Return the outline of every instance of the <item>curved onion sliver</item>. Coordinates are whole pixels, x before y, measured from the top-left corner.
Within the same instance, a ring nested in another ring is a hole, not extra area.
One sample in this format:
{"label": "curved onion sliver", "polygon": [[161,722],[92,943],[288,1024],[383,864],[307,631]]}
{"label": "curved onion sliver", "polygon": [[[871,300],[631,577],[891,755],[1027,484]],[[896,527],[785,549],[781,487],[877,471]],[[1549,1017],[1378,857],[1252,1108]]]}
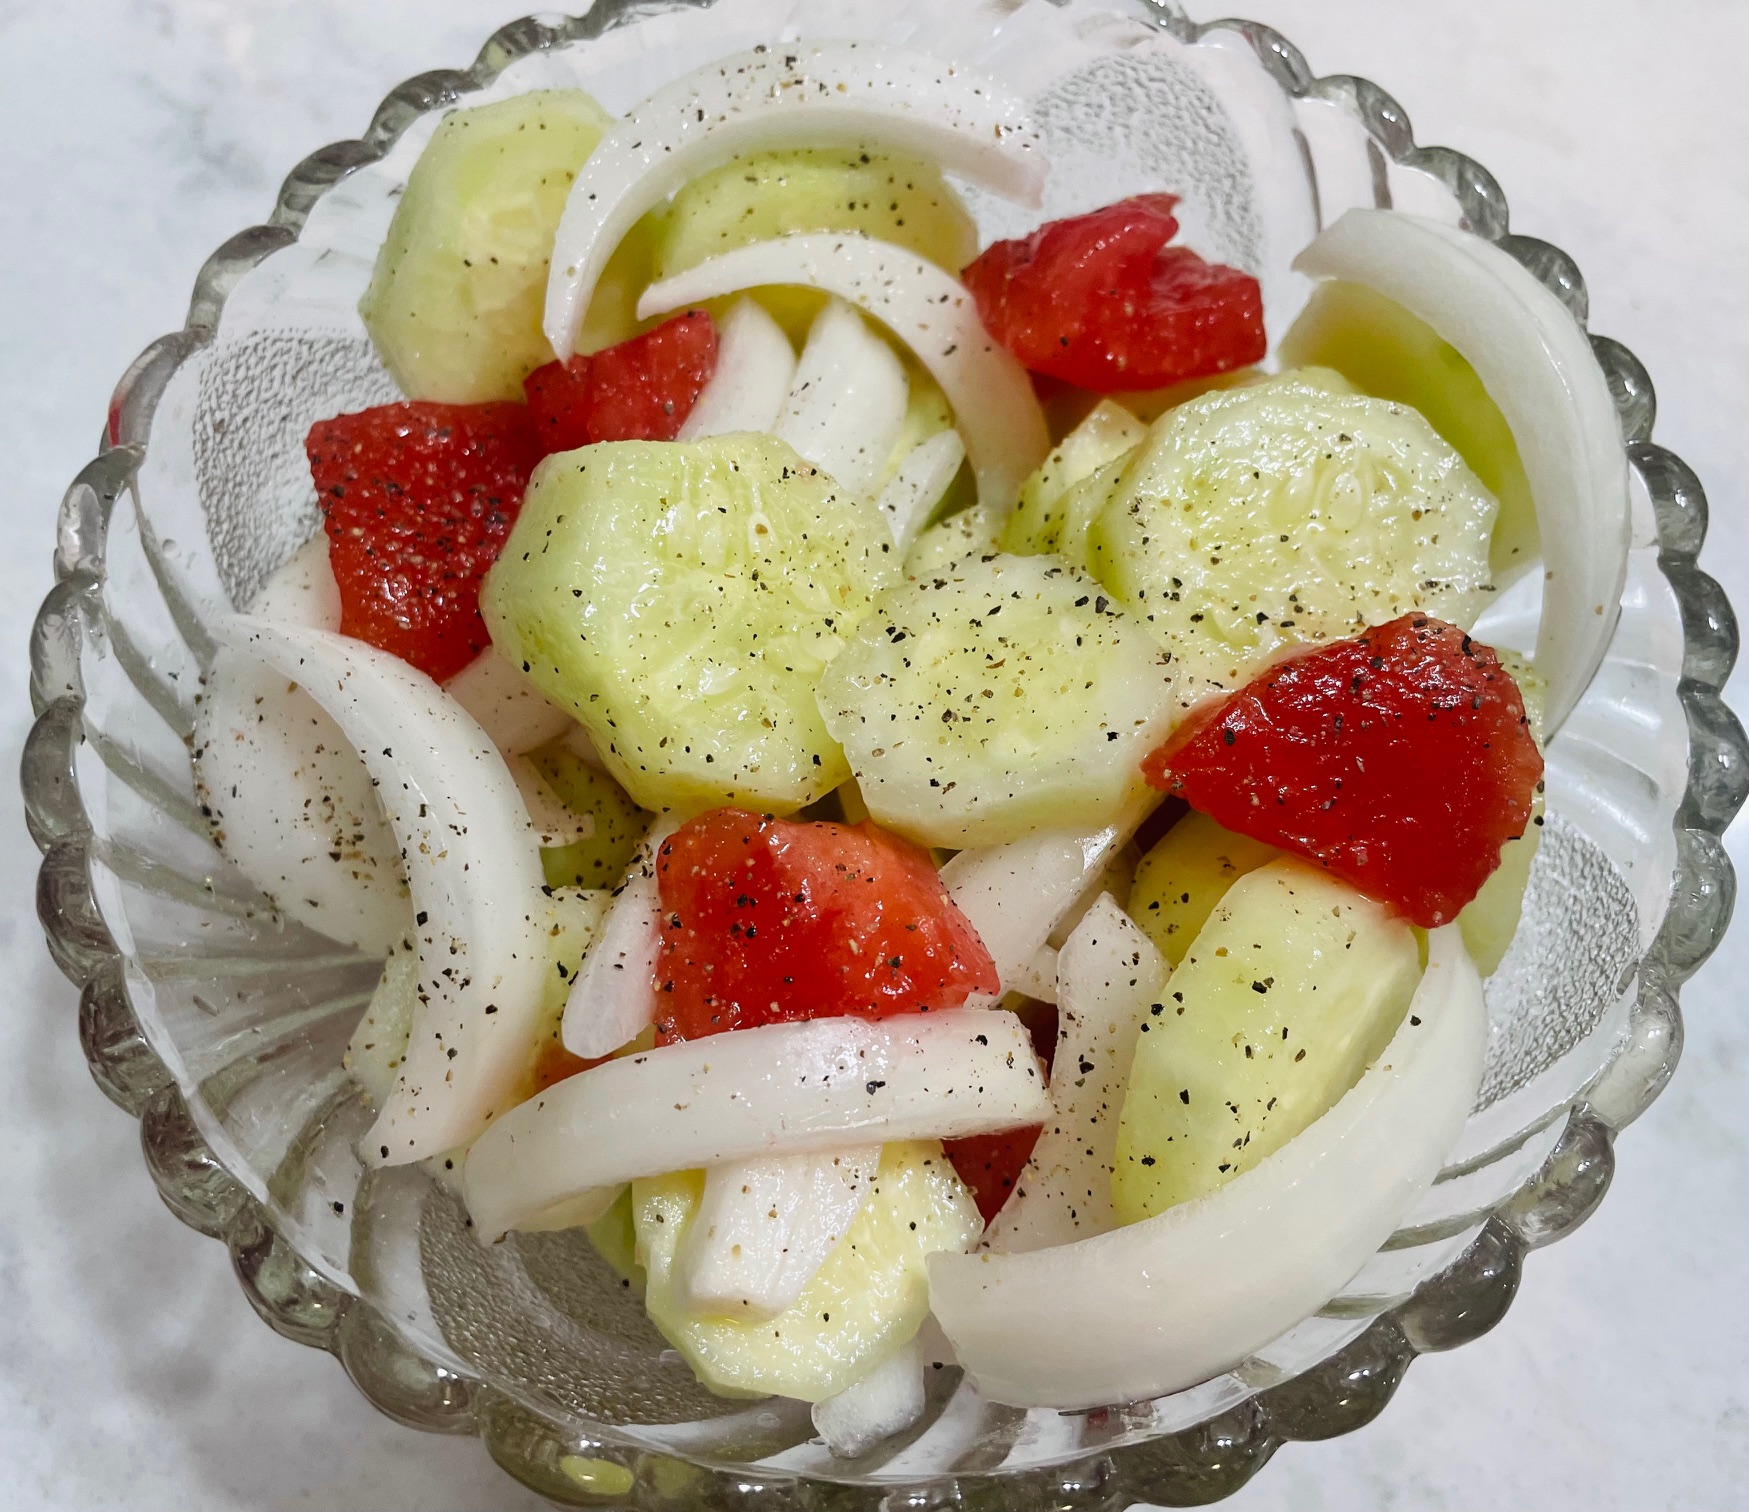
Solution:
{"label": "curved onion sliver", "polygon": [[681,427],[677,439],[686,441],[739,432],[772,432],[789,393],[796,367],[796,356],[781,326],[756,300],[739,299],[720,325],[717,366]]}
{"label": "curved onion sliver", "polygon": [[983,1247],[998,1252],[1030,1251],[1078,1240],[1116,1227],[1110,1191],[1120,1116],[1141,1029],[1164,990],[1169,970],[1156,948],[1107,894],[1100,895],[1057,954],[1058,1036],[1050,1087],[1053,1110],[1010,1197],[988,1227]]}
{"label": "curved onion sliver", "polygon": [[1398,1031],[1378,1061],[1330,1111],[1260,1164],[1208,1195],[1136,1224],[1069,1244],[1018,1254],[933,1255],[929,1260],[932,1306],[963,1367],[987,1401],[1067,1409],[1151,1398],[1212,1378],[1323,1306],[1352,1278],[1431,1183],[1464,1124],[1480,1080],[1487,1028],[1481,984],[1454,925],[1430,934],[1428,968]]}
{"label": "curved onion sliver", "polygon": [[876,500],[902,553],[907,549],[923,527],[955,478],[965,457],[965,447],[957,432],[948,429],[926,439],[908,452]]}
{"label": "curved onion sliver", "polygon": [[793,1305],[852,1223],[873,1189],[881,1158],[880,1144],[810,1154],[760,1157],[713,1166],[706,1171],[702,1199],[674,1260],[677,1289],[694,1312],[749,1319],[773,1319]]}
{"label": "curved onion sliver", "polygon": [[481,727],[506,757],[530,752],[568,732],[576,724],[572,715],[554,704],[506,657],[494,647],[489,647],[442,686]]}
{"label": "curved onion sliver", "polygon": [[921,157],[1000,194],[1037,206],[1047,167],[1018,99],[989,78],[942,62],[926,54],[869,42],[821,41],[755,49],[719,60],[671,82],[637,105],[599,142],[572,185],[556,234],[546,298],[544,329],[559,359],[571,356],[576,331],[608,259],[634,224],[690,179],[748,153],[796,148],[883,147]]}
{"label": "curved onion sliver", "polygon": [[487,1242],[558,1205],[645,1176],[777,1154],[802,1154],[901,1140],[956,1137],[1042,1122],[1050,1110],[1042,1073],[1019,1018],[1002,1010],[961,1009],[870,1021],[842,1016],[733,1031],[615,1059],[559,1082],[498,1120],[469,1150],[464,1170],[465,1188],[478,1235]]}
{"label": "curved onion sliver", "polygon": [[1547,726],[1555,730],[1583,692],[1603,656],[1615,626],[1626,569],[1630,526],[1627,465],[1614,404],[1583,329],[1560,301],[1514,258],[1477,236],[1427,219],[1390,211],[1352,209],[1301,252],[1293,267],[1316,278],[1340,278],[1368,286],[1421,318],[1468,361],[1504,416],[1514,437],[1533,494],[1544,553],[1543,607],[1535,660],[1547,684]]}
{"label": "curved onion sliver", "polygon": [[504,759],[476,723],[431,680],[390,654],[337,634],[238,616],[217,626],[220,642],[300,683],[331,717],[364,760],[398,839],[414,907],[421,997],[398,1084],[362,1145],[370,1164],[411,1163],[469,1142],[511,1104],[528,1063],[547,966],[541,927],[547,910],[538,847],[522,800]]}
{"label": "curved onion sliver", "polygon": [[922,1343],[915,1337],[866,1375],[839,1393],[812,1405],[812,1423],[834,1457],[853,1458],[918,1421],[926,1408],[926,1365]]}
{"label": "curved onion sliver", "polygon": [[901,434],[908,400],[908,382],[902,365],[886,342],[874,333],[859,314],[840,299],[830,299],[812,323],[785,405],[772,433],[851,493],[869,495]]}
{"label": "curved onion sliver", "polygon": [[597,940],[585,957],[567,999],[561,1030],[563,1045],[572,1055],[593,1060],[613,1053],[648,1027],[655,1017],[655,969],[659,947],[660,904],[655,865],[656,852],[678,826],[677,818],[657,818],[641,843],[605,914]]}
{"label": "curved onion sliver", "polygon": [[993,959],[1003,991],[1024,990],[1038,978],[1039,954],[1055,927],[1080,900],[1159,799],[1152,793],[1136,800],[1117,823],[1093,834],[1048,830],[1008,844],[961,850],[942,867],[941,879],[954,903],[968,918]]}
{"label": "curved onion sliver", "polygon": [[[194,766],[200,800],[210,815],[221,852],[276,903],[285,915],[370,955],[386,955],[409,930],[412,915],[401,873],[398,846],[364,765],[324,710],[296,682],[249,656],[222,646],[207,676],[196,715]],[[259,618],[320,631],[337,631],[341,616],[338,588],[329,565],[327,536],[320,532],[268,580],[250,607]]]}
{"label": "curved onion sliver", "polygon": [[737,248],[650,287],[639,300],[639,319],[705,300],[767,285],[800,285],[840,296],[881,322],[914,352],[945,392],[977,478],[981,502],[1006,512],[1024,481],[1047,455],[1051,446],[1043,415],[1025,369],[986,332],[970,295],[958,279],[906,249],[870,238],[834,233],[797,233]]}

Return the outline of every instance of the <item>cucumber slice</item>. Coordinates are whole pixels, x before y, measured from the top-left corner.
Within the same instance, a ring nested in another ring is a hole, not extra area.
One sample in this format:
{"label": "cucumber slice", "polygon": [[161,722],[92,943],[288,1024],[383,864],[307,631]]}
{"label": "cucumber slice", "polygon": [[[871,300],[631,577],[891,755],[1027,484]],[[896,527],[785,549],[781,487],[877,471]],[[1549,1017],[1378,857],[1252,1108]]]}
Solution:
{"label": "cucumber slice", "polygon": [[541,860],[547,884],[552,887],[617,888],[651,819],[607,772],[576,755],[561,740],[532,753],[528,759],[537,772],[570,811],[594,819],[592,835],[562,847],[543,848]]}
{"label": "cucumber slice", "polygon": [[1206,395],[1174,409],[1151,429],[1093,523],[1086,542],[1091,569],[1122,602],[1144,617],[1173,656],[1184,694],[1241,686],[1282,646],[1351,634],[1415,609],[1467,627],[1480,612],[1491,581],[1488,554],[1496,503],[1458,454],[1412,409],[1383,400],[1332,392],[1325,382],[1288,374],[1261,384]]}
{"label": "cucumber slice", "polygon": [[734,248],[797,231],[845,231],[902,245],[955,274],[978,254],[977,225],[936,167],[924,162],[851,148],[779,151],[744,156],[690,181],[675,194],[663,216],[655,247],[655,280],[666,278]]}
{"label": "cucumber slice", "polygon": [[[459,403],[522,398],[522,378],[554,357],[541,325],[552,242],[572,181],[614,118],[580,90],[543,90],[451,113],[444,119],[411,171],[359,310],[380,356],[402,391],[411,398]],[[606,279],[596,305],[599,325],[626,324],[642,284],[620,275]],[[626,264],[648,256],[648,237],[641,237],[625,253]]]}
{"label": "cucumber slice", "polygon": [[1283,855],[1276,847],[1228,830],[1206,815],[1193,810],[1183,815],[1143,858],[1136,870],[1128,901],[1128,913],[1175,969],[1205,922],[1236,880]]}
{"label": "cucumber slice", "polygon": [[518,660],[547,695],[577,713],[612,774],[644,809],[695,811],[733,801],[787,814],[841,784],[851,771],[814,702],[815,684],[900,567],[885,521],[872,501],[848,496],[773,437],[745,433],[690,443],[612,442],[550,457],[536,470],[511,538],[483,586],[481,601],[495,643]]}
{"label": "cucumber slice", "polygon": [[1112,1199],[1119,1223],[1133,1223],[1213,1190],[1262,1161],[1339,1101],[1391,1039],[1418,984],[1421,967],[1417,936],[1409,925],[1313,866],[1285,857],[1238,879],[1216,907],[1169,982],[1162,1013],[1144,1027],[1121,1112]]}
{"label": "cucumber slice", "polygon": [[[1068,492],[1086,478],[1127,453],[1147,437],[1147,429],[1128,410],[1109,400],[1101,400],[1079,425],[1071,431],[1021,488],[1016,506],[1002,533],[1002,549],[1023,555],[1058,551],[1063,533],[1063,518],[1058,506]],[[1074,561],[1074,552],[1063,553]]]}
{"label": "cucumber slice", "polygon": [[1533,496],[1509,425],[1470,364],[1427,323],[1387,297],[1363,285],[1339,279],[1320,283],[1281,343],[1280,359],[1284,368],[1318,364],[1341,372],[1365,393],[1414,407],[1462,456],[1500,504],[1490,549],[1492,570],[1498,580],[1535,561],[1541,551]]}
{"label": "cucumber slice", "polygon": [[964,560],[948,572],[887,592],[821,681],[818,703],[831,734],[841,742],[875,820],[928,846],[989,846],[1021,838],[1048,826],[1094,831],[1112,822],[1143,788],[1139,762],[1162,736],[1175,703],[1164,659],[1141,626],[1118,609],[1096,583],[1052,557],[991,556]]}
{"label": "cucumber slice", "polygon": [[908,578],[927,579],[952,571],[968,557],[994,554],[997,550],[996,539],[1002,527],[1003,517],[999,511],[988,505],[976,505],[950,515],[924,530],[912,544],[905,558],[905,571]]}
{"label": "cucumber slice", "polygon": [[703,1197],[704,1173],[693,1171],[635,1182],[632,1189],[638,1260],[646,1272],[646,1307],[656,1326],[710,1388],[737,1395],[780,1395],[814,1403],[835,1395],[869,1373],[914,1336],[930,1309],[925,1255],[942,1250],[965,1252],[984,1228],[972,1197],[954,1174],[937,1141],[887,1144],[872,1190],[853,1223],[791,1307],[767,1322],[701,1315],[688,1311],[680,1300],[675,1259]]}

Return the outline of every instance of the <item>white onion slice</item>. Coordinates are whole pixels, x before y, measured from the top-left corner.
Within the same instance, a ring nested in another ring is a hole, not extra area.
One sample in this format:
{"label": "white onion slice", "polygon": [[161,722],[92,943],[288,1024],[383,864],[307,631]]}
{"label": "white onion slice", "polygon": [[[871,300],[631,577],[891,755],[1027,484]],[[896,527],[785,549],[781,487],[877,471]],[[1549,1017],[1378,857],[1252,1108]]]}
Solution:
{"label": "white onion slice", "polygon": [[1137,801],[1115,824],[1092,834],[1048,830],[1008,844],[960,851],[941,868],[941,878],[955,904],[966,915],[993,959],[1003,991],[1026,990],[1036,977],[1035,960],[1056,925],[1080,899],[1157,801],[1157,794]]}
{"label": "white onion slice", "polygon": [[908,382],[902,365],[889,347],[849,305],[833,297],[813,321],[774,434],[852,494],[869,495],[901,434],[908,400]]}
{"label": "white onion slice", "polygon": [[967,453],[957,431],[947,430],[930,437],[915,446],[903,459],[878,498],[878,504],[901,551],[905,550],[920,532],[957,475]]}
{"label": "white onion slice", "polygon": [[787,1310],[797,1299],[862,1209],[880,1165],[881,1145],[873,1144],[820,1153],[758,1158],[708,1168],[701,1203],[676,1256],[676,1282],[691,1311],[749,1319],[772,1319]]}
{"label": "white onion slice", "polygon": [[957,1137],[1042,1122],[1050,1110],[1042,1072],[1018,1017],[1003,1011],[962,1009],[868,1021],[843,1016],[733,1031],[616,1059],[559,1082],[499,1119],[470,1149],[465,1168],[466,1191],[478,1234],[486,1242],[560,1202],[646,1176],[772,1155],[802,1154],[896,1140]]}
{"label": "white onion slice", "polygon": [[534,750],[569,731],[576,722],[571,714],[555,705],[508,659],[494,647],[490,647],[444,684],[444,688],[481,727],[506,757]]}
{"label": "white onion slice", "polygon": [[1115,1228],[1110,1179],[1114,1163],[1119,1119],[1141,1028],[1163,991],[1169,971],[1156,948],[1107,894],[1099,896],[1058,954],[1058,1036],[1050,1084],[1053,1109],[1011,1196],[991,1224],[983,1244],[995,1252],[1030,1251],[1081,1239]]}
{"label": "white onion slice", "polygon": [[608,908],[597,939],[585,957],[568,997],[561,1027],[562,1042],[569,1052],[586,1060],[612,1054],[649,1026],[656,1012],[654,974],[658,954],[660,907],[655,864],[656,852],[678,826],[678,820],[666,817],[656,820],[644,838]]}
{"label": "white onion slice", "polygon": [[563,847],[591,838],[595,831],[594,815],[576,813],[563,802],[532,763],[522,756],[508,756],[507,766],[523,800],[531,826],[541,847]]}
{"label": "white onion slice", "polygon": [[681,427],[677,438],[686,441],[739,432],[772,432],[788,396],[796,367],[796,358],[787,336],[774,318],[755,299],[743,298],[734,305],[720,326],[717,366]]}
{"label": "white onion slice", "polygon": [[510,1105],[528,1065],[547,968],[542,926],[547,910],[538,848],[521,798],[504,759],[476,723],[429,678],[387,652],[331,633],[238,616],[215,627],[220,642],[298,681],[329,714],[363,759],[394,828],[414,905],[420,997],[398,1084],[361,1147],[370,1164],[408,1164],[467,1143]]}
{"label": "white onion slice", "polygon": [[[207,675],[196,715],[194,762],[198,794],[214,825],[220,849],[286,916],[370,955],[386,955],[410,928],[412,912],[402,878],[398,846],[365,766],[330,716],[293,680],[249,655],[222,646]],[[338,589],[329,566],[327,536],[320,532],[269,579],[250,607],[261,618],[325,632],[337,631],[341,615]]]}
{"label": "white onion slice", "polygon": [[813,41],[751,50],[706,65],[664,86],[632,109],[598,144],[575,178],[556,233],[546,297],[544,329],[558,358],[567,358],[599,277],[620,241],[642,217],[688,181],[743,154],[796,148],[881,147],[934,161],[944,169],[1027,205],[1039,204],[1047,166],[1018,99],[990,78],[921,53],[869,42]]}
{"label": "white onion slice", "polygon": [[1613,634],[1626,570],[1630,526],[1627,464],[1614,405],[1585,333],[1558,298],[1510,255],[1479,237],[1431,220],[1391,211],[1352,209],[1301,252],[1293,267],[1313,277],[1343,279],[1369,286],[1422,319],[1470,363],[1512,431],[1534,498],[1544,557],[1543,611],[1534,661],[1547,683],[1547,728],[1554,731],[1584,692]]}
{"label": "white onion slice", "polygon": [[763,285],[799,285],[822,290],[851,302],[891,330],[920,360],[945,391],[978,481],[980,501],[1000,511],[1010,509],[1023,482],[1047,455],[1051,445],[1042,413],[1025,369],[985,331],[970,294],[956,278],[904,248],[868,238],[834,233],[796,233],[732,250],[650,287],[639,300],[640,319]]}
{"label": "white onion slice", "polygon": [[925,1363],[923,1347],[915,1337],[861,1379],[839,1393],[812,1405],[812,1422],[834,1457],[853,1458],[919,1421],[926,1406]]}
{"label": "white onion slice", "polygon": [[1038,1001],[1054,1004],[1058,1003],[1059,983],[1059,952],[1048,944],[1040,947],[1033,957],[1014,973],[1010,989]]}
{"label": "white onion slice", "polygon": [[1208,1195],[1136,1224],[1069,1244],[1023,1253],[930,1256],[931,1304],[961,1363],[987,1401],[1068,1409],[1148,1399],[1205,1381],[1242,1360],[1327,1303],[1356,1274],[1432,1182],[1467,1119],[1480,1079],[1487,1028],[1481,984],[1455,925],[1430,934],[1428,968],[1398,1031],[1378,1061],[1332,1109],[1259,1165]]}

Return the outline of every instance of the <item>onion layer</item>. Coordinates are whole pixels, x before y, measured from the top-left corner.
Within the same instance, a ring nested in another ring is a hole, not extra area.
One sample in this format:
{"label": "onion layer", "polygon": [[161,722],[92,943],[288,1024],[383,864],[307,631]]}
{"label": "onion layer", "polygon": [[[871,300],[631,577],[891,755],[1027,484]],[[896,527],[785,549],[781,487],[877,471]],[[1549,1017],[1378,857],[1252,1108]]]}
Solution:
{"label": "onion layer", "polygon": [[1000,1253],[1030,1251],[1086,1238],[1115,1228],[1111,1184],[1120,1117],[1141,1029],[1163,992],[1169,970],[1156,948],[1106,893],[1096,900],[1062,947],[1057,964],[1058,1037],[1050,1085],[1053,1110],[1012,1193],[986,1233],[983,1247]]}
{"label": "onion layer", "polygon": [[1036,962],[1052,931],[1097,880],[1103,868],[1126,842],[1154,803],[1152,797],[1138,801],[1116,824],[1091,834],[1049,830],[1008,844],[959,851],[941,870],[941,878],[956,906],[967,916],[994,961],[1003,991],[1024,990],[1037,976]]}
{"label": "onion layer", "polygon": [[610,1055],[649,1026],[655,1015],[655,970],[659,948],[660,905],[655,864],[656,852],[678,826],[678,820],[666,816],[655,821],[635,854],[620,888],[615,891],[596,942],[584,959],[567,1000],[560,1032],[569,1053],[588,1060]]}
{"label": "onion layer", "polygon": [[1353,1277],[1432,1182],[1467,1119],[1480,1079],[1487,1027],[1481,984],[1454,925],[1430,934],[1428,968],[1402,1025],[1379,1060],[1334,1108],[1262,1163],[1210,1194],[1145,1221],[1077,1242],[1021,1254],[932,1255],[930,1261],[932,1307],[966,1371],[986,1399],[1008,1405],[1069,1409],[1148,1399],[1196,1384],[1230,1368],[1329,1301]]}
{"label": "onion layer", "polygon": [[869,42],[821,41],[755,49],[719,60],[671,82],[632,109],[599,143],[574,180],[557,232],[550,267],[543,327],[558,358],[569,358],[580,321],[610,256],[637,221],[692,178],[748,153],[798,148],[879,147],[935,161],[945,170],[1028,204],[1038,205],[1047,167],[1018,99],[989,78],[942,62],[927,54]]}
{"label": "onion layer", "polygon": [[773,1319],[793,1305],[855,1219],[872,1190],[881,1160],[881,1146],[875,1144],[824,1153],[758,1158],[714,1166],[706,1171],[703,1196],[675,1259],[675,1287],[692,1312],[748,1319]]}
{"label": "onion layer", "polygon": [[[370,955],[386,955],[410,928],[411,916],[394,836],[365,767],[332,720],[305,691],[279,672],[231,648],[221,648],[208,674],[196,718],[194,765],[199,799],[210,816],[219,849],[289,917]],[[260,618],[321,631],[337,631],[341,612],[325,534],[319,533],[270,577],[251,606]]]}
{"label": "onion layer", "polygon": [[1042,1073],[1019,1018],[1005,1011],[963,1009],[869,1021],[844,1016],[733,1031],[613,1060],[557,1083],[497,1121],[469,1150],[464,1182],[478,1234],[486,1242],[563,1202],[637,1178],[771,1155],[803,1154],[899,1140],[957,1137],[1042,1122],[1050,1110]]}
{"label": "onion layer", "polygon": [[719,335],[717,366],[682,425],[677,439],[687,441],[744,431],[771,433],[783,408],[795,373],[796,359],[788,338],[776,321],[756,300],[745,298],[736,302],[722,323]]}
{"label": "onion layer", "polygon": [[363,1156],[374,1165],[411,1163],[469,1142],[512,1102],[527,1071],[547,968],[541,928],[547,912],[538,847],[520,794],[503,758],[475,721],[426,676],[387,652],[329,632],[236,616],[216,627],[220,642],[299,683],[332,718],[363,759],[394,828],[414,908],[420,996],[398,1084],[363,1143]]}
{"label": "onion layer", "polygon": [[1547,684],[1547,728],[1554,731],[1584,692],[1613,635],[1626,570],[1630,525],[1626,458],[1613,402],[1583,330],[1562,303],[1515,259],[1483,239],[1434,221],[1391,211],[1352,209],[1301,252],[1293,267],[1314,277],[1344,279],[1370,287],[1425,321],[1469,362],[1510,427],[1533,494],[1544,555],[1543,607],[1535,660]]}
{"label": "onion layer", "polygon": [[574,728],[573,715],[550,702],[513,662],[490,646],[444,685],[444,689],[484,730],[501,752],[510,757],[532,751]]}
{"label": "onion layer", "polygon": [[877,500],[901,552],[907,550],[953,482],[965,458],[965,447],[956,431],[946,429],[916,445],[903,459]]}
{"label": "onion layer", "polygon": [[705,300],[767,285],[801,285],[845,298],[882,323],[913,351],[946,393],[977,478],[980,501],[1004,512],[1012,506],[1020,487],[1050,451],[1049,434],[1027,372],[986,332],[967,289],[954,277],[903,248],[872,239],[835,233],[797,233],[735,249],[650,287],[639,300],[640,319]]}
{"label": "onion layer", "polygon": [[870,329],[859,314],[839,299],[831,299],[813,321],[774,434],[851,493],[869,495],[900,435],[908,402],[908,384],[903,367],[888,345]]}

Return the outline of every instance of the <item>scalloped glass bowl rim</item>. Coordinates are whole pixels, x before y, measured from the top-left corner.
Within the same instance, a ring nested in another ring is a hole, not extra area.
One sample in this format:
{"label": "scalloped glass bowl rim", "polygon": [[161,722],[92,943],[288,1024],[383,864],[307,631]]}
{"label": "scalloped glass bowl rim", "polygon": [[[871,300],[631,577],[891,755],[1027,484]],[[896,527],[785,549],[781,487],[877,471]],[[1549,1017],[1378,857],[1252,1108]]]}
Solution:
{"label": "scalloped glass bowl rim", "polygon": [[[55,565],[60,585],[77,576],[101,576],[109,505],[133,483],[149,434],[155,401],[181,360],[212,337],[229,290],[261,260],[294,241],[315,202],[350,171],[384,154],[413,121],[488,84],[509,63],[532,50],[583,42],[651,8],[628,0],[603,0],[582,17],[551,23],[530,18],[508,24],[487,41],[470,70],[423,73],[394,90],[378,108],[363,138],[330,145],[309,156],[288,175],[269,222],[238,233],[213,254],[199,273],[185,327],[151,344],[117,385],[99,457],[79,475],[60,511]],[[1728,921],[1734,883],[1718,837],[1742,799],[1743,734],[1716,694],[1735,654],[1735,627],[1721,591],[1694,566],[1704,531],[1704,500],[1682,463],[1649,443],[1655,404],[1649,378],[1629,351],[1607,338],[1591,338],[1612,385],[1635,466],[1674,469],[1673,497],[1684,524],[1678,541],[1660,511],[1660,563],[1682,608],[1687,661],[1705,669],[1682,685],[1689,721],[1690,784],[1678,816],[1679,862],[1671,913],[1646,960],[1674,1009],[1676,987],[1716,946]],[[1562,298],[1582,324],[1587,316],[1586,286],[1571,259],[1549,244],[1509,235],[1505,197],[1486,169],[1448,148],[1416,146],[1405,112],[1377,86],[1352,76],[1314,77],[1296,49],[1268,27],[1236,19],[1198,25],[1159,0],[1134,0],[1134,8],[1185,42],[1222,30],[1242,36],[1288,96],[1328,99],[1357,115],[1375,143],[1395,162],[1431,173],[1453,193],[1471,230],[1506,246]],[[65,631],[57,638],[58,587],[49,594],[32,641],[32,692],[39,719],[31,738],[66,733],[53,723],[57,707],[80,697],[78,681],[61,675]],[[33,837],[45,851],[88,828],[75,782],[47,792],[28,742],[23,775]],[[56,886],[50,857],[45,860],[38,905],[58,961],[75,980],[91,981],[122,952],[100,944],[71,949],[65,937],[73,928]],[[1679,1021],[1661,1075],[1627,1117],[1635,1116],[1661,1090],[1680,1044]],[[1688,919],[1676,905],[1685,890],[1713,907]],[[1516,1240],[1528,1248],[1568,1230],[1544,1234],[1520,1222]],[[1704,780],[1714,768],[1726,772],[1722,790]],[[698,0],[675,0],[667,9],[687,8]],[[1658,961],[1667,934],[1675,943]],[[1684,923],[1700,927],[1678,940]]]}

